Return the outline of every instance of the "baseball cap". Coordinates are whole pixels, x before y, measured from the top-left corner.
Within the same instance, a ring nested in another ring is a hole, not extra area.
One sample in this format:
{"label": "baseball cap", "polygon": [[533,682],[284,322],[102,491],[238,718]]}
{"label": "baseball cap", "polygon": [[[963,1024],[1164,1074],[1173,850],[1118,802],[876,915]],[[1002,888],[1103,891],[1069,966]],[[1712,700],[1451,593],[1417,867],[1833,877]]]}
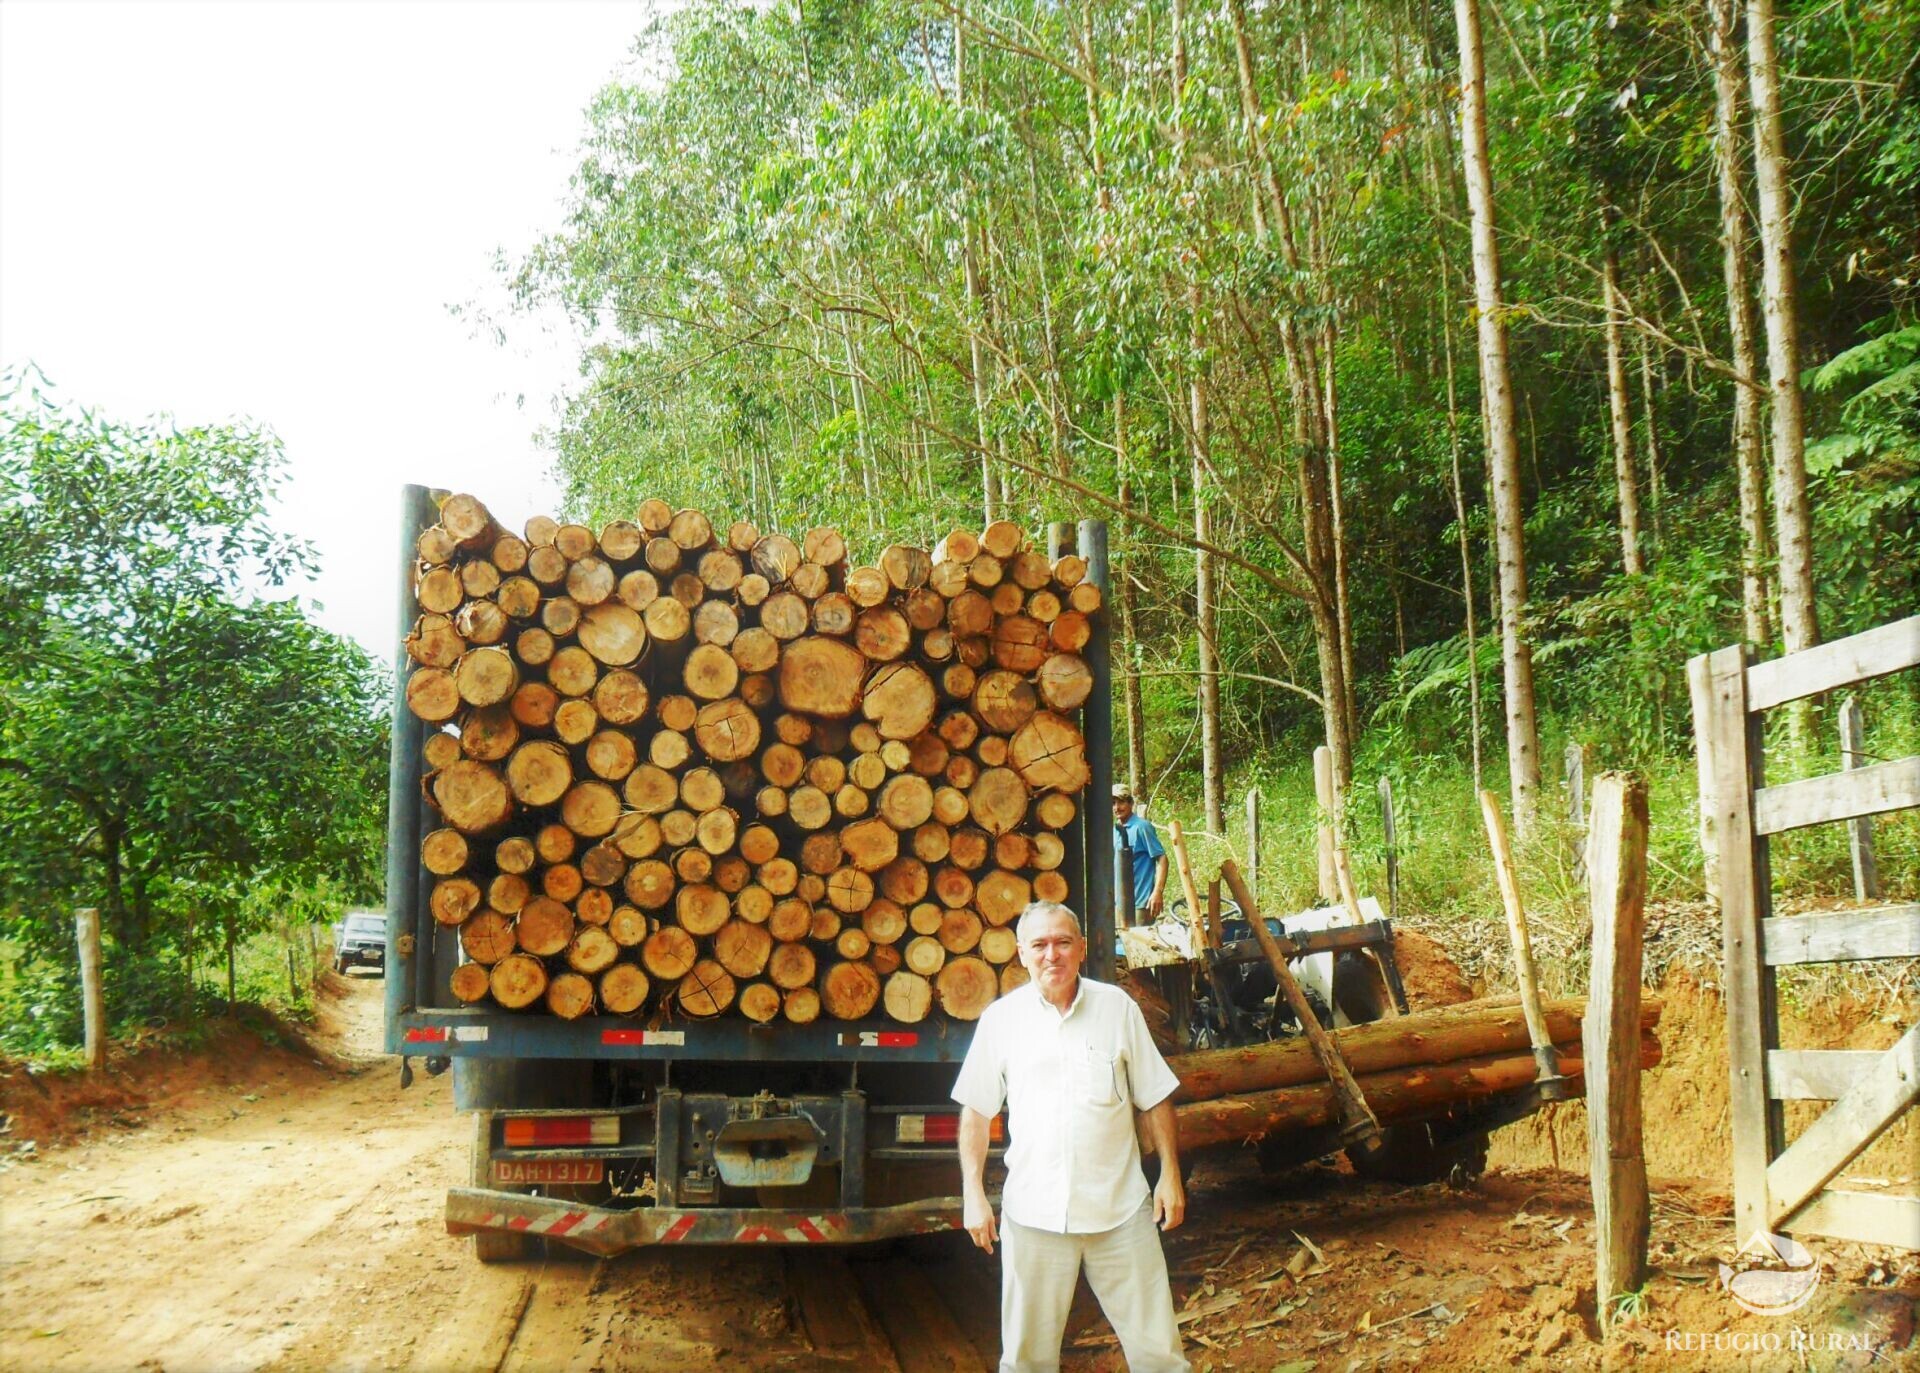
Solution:
{"label": "baseball cap", "polygon": [[1117,783],[1112,786],[1111,796],[1113,800],[1132,800],[1133,796],[1128,783]]}

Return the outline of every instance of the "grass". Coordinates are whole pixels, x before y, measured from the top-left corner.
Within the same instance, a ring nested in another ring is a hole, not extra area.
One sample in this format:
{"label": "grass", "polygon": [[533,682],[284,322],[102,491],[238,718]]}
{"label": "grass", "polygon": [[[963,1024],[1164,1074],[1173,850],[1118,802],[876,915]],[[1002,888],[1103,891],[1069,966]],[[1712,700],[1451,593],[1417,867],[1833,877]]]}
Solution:
{"label": "grass", "polygon": [[[178,958],[128,960],[107,951],[105,995],[112,1039],[193,1045],[202,1039],[208,1026],[228,1013],[225,957],[201,955],[195,965],[190,989]],[[0,940],[0,1053],[23,1059],[36,1068],[55,1071],[78,1067],[82,1059],[83,1026],[76,964],[31,956],[19,943]],[[309,947],[306,926],[286,933],[263,931],[236,945],[235,1009],[260,1006],[282,1019],[303,1023],[312,1017],[314,980],[332,948],[330,930],[318,926],[315,945]],[[294,957],[290,976],[288,958],[290,946]],[[320,963],[316,968],[312,948],[317,948]]]}
{"label": "grass", "polygon": [[[1509,937],[1470,769],[1460,760],[1442,755],[1392,754],[1377,748],[1362,752],[1344,819],[1357,890],[1387,904],[1386,849],[1378,785],[1383,775],[1391,781],[1397,836],[1399,918],[1444,940],[1464,967],[1496,986],[1511,984]],[[1299,911],[1318,902],[1316,834],[1320,819],[1309,750],[1257,758],[1229,772],[1226,832],[1208,832],[1193,779],[1182,776],[1152,799],[1148,812],[1165,837],[1168,820],[1182,820],[1198,881],[1203,885],[1228,855],[1247,869],[1246,793],[1259,791],[1261,836],[1256,895],[1267,913]],[[1570,819],[1559,747],[1548,750],[1535,834],[1514,843],[1519,880],[1544,984],[1552,991],[1582,991],[1588,964],[1588,900],[1576,862],[1582,837]],[[1654,902],[1702,902],[1705,896],[1694,758],[1664,755],[1638,762],[1649,789],[1649,899]],[[1771,848],[1775,899],[1801,904],[1854,897],[1845,825],[1827,824],[1777,837]],[[1874,840],[1884,899],[1911,899],[1920,888],[1920,812],[1908,811],[1875,819]],[[1780,781],[1839,770],[1839,747],[1829,728],[1820,730],[1811,746],[1795,749],[1782,719],[1769,725],[1769,774]],[[1920,728],[1902,696],[1882,700],[1876,731],[1871,712],[1868,745],[1881,758],[1920,752]],[[1489,758],[1484,782],[1505,803],[1507,783],[1503,756]],[[1590,756],[1587,767],[1588,789],[1608,761]],[[1701,910],[1702,930],[1717,929],[1717,916]],[[1701,952],[1717,954],[1717,934]]]}

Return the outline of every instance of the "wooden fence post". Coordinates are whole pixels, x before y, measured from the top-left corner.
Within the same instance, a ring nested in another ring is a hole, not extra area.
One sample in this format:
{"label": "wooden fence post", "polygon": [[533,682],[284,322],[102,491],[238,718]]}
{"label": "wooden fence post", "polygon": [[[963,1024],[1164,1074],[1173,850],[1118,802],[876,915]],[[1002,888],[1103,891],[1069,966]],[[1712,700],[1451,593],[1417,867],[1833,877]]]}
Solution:
{"label": "wooden fence post", "polygon": [[1260,864],[1260,798],[1257,788],[1250,788],[1245,799],[1247,835],[1246,846],[1246,876],[1249,887],[1257,893]]}
{"label": "wooden fence post", "polygon": [[1607,772],[1596,779],[1587,856],[1592,937],[1592,966],[1588,1005],[1582,1028],[1596,1240],[1596,1305],[1603,1329],[1614,1319],[1617,1297],[1637,1289],[1647,1280],[1646,1251],[1649,1229],[1649,1196],[1643,1149],[1640,1049],[1641,984],[1648,831],[1647,789],[1638,775]]}
{"label": "wooden fence post", "polygon": [[1338,807],[1331,750],[1323,744],[1315,749],[1313,761],[1316,793],[1320,815],[1317,831],[1318,886],[1319,898],[1326,902],[1338,901],[1341,896],[1337,877],[1334,826],[1337,822]]}
{"label": "wooden fence post", "polygon": [[1398,866],[1397,843],[1397,830],[1390,777],[1382,775],[1377,783],[1381,807],[1389,919],[1397,919]]}
{"label": "wooden fence post", "polygon": [[[1848,822],[1849,842],[1857,901],[1877,900],[1881,894],[1873,845],[1873,820],[1869,817],[1859,817]],[[1842,704],[1839,716],[1843,771],[1851,771],[1866,765],[1863,749],[1863,719],[1858,699],[1850,695]]]}
{"label": "wooden fence post", "polygon": [[1689,660],[1687,671],[1696,738],[1696,773],[1698,793],[1698,839],[1702,853],[1705,895],[1708,901],[1717,904],[1721,894],[1720,871],[1717,830],[1715,824],[1716,807],[1714,798],[1715,772],[1705,724],[1712,708],[1713,689],[1707,654]]}
{"label": "wooden fence post", "polygon": [[76,911],[76,929],[82,990],[85,1055],[87,1068],[98,1071],[106,1066],[107,1042],[102,974],[101,927],[98,908],[81,908]]}
{"label": "wooden fence post", "polygon": [[1574,868],[1576,879],[1583,881],[1586,877],[1584,844],[1587,824],[1585,770],[1587,747],[1577,742],[1570,742],[1564,751],[1569,825],[1572,835]]}

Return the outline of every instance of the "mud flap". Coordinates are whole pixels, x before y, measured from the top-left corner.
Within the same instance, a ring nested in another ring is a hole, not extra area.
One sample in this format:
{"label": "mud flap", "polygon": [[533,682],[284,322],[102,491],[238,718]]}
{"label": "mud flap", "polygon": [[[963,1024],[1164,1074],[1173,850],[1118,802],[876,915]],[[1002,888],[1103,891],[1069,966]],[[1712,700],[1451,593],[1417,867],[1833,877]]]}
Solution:
{"label": "mud flap", "polygon": [[764,1208],[656,1208],[613,1209],[490,1189],[456,1188],[447,1192],[446,1227],[448,1234],[508,1233],[544,1237],[605,1258],[639,1247],[667,1244],[851,1244],[962,1229],[962,1198],[934,1198],[901,1205],[815,1212]]}

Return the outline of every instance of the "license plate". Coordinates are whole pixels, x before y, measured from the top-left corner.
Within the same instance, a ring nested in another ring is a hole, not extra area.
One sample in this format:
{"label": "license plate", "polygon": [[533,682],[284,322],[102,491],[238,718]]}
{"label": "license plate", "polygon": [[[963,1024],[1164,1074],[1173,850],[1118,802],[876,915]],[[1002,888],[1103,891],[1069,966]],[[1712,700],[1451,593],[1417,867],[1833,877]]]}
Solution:
{"label": "license plate", "polygon": [[491,1179],[496,1184],[594,1184],[604,1181],[604,1161],[599,1159],[497,1159],[491,1160]]}

